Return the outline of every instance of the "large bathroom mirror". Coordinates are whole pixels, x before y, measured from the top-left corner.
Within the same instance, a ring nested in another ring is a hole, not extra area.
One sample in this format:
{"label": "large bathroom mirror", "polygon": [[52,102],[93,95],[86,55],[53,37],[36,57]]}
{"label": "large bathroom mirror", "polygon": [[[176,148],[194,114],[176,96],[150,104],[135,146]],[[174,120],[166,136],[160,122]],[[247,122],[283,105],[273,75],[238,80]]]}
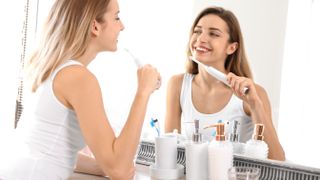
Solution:
{"label": "large bathroom mirror", "polygon": [[[316,54],[319,40],[320,24],[320,1],[306,0],[301,1],[295,0],[243,0],[239,1],[227,0],[134,0],[118,0],[120,5],[120,17],[125,26],[124,30],[120,35],[118,50],[116,53],[102,53],[88,66],[96,75],[100,82],[109,119],[118,122],[113,125],[116,132],[121,128],[125,121],[136,89],[136,68],[132,56],[123,49],[128,49],[131,53],[145,63],[149,63],[157,67],[162,75],[162,88],[153,94],[149,105],[142,137],[147,136],[152,131],[149,125],[149,118],[156,118],[160,121],[162,130],[164,129],[164,124],[166,93],[167,82],[172,75],[179,73],[183,73],[185,69],[186,51],[190,27],[194,17],[199,11],[208,6],[221,6],[234,12],[238,18],[243,32],[247,55],[254,75],[255,82],[261,85],[267,90],[273,111],[273,122],[289,162],[317,168],[320,168],[320,148],[317,131],[320,126],[317,113],[317,104],[320,100],[319,91],[317,84],[319,58]],[[48,0],[32,1],[37,4],[31,13],[35,18],[30,22],[32,29],[28,51],[30,50],[52,1]]]}

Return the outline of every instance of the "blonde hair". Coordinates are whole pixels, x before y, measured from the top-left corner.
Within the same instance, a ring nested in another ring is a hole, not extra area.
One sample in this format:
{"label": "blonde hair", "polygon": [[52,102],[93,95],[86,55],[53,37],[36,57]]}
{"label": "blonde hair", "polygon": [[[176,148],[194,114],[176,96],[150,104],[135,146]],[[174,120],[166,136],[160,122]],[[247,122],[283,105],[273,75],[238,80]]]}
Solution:
{"label": "blonde hair", "polygon": [[104,21],[103,17],[107,9],[110,0],[56,0],[51,9],[44,25],[43,33],[40,40],[38,48],[34,52],[26,65],[26,68],[33,92],[35,92],[41,83],[45,81],[59,65],[70,59],[76,59],[85,53],[89,43],[92,24],[95,19],[97,21],[102,24]]}
{"label": "blonde hair", "polygon": [[[235,15],[230,11],[224,9],[220,7],[210,7],[205,9],[201,12],[199,14],[196,18],[191,28],[189,39],[189,41],[193,33],[195,27],[198,23],[202,17],[212,14],[217,16],[224,20],[228,27],[230,39],[229,40],[230,43],[237,42],[238,46],[237,50],[232,54],[228,56],[225,62],[225,69],[229,72],[231,72],[239,76],[243,76],[249,78],[253,78],[245,52],[244,43],[241,30],[240,25]],[[198,68],[197,64],[192,61],[187,60],[187,64],[186,69],[188,73],[194,74],[198,74]],[[191,51],[188,45],[187,57],[191,57]]]}

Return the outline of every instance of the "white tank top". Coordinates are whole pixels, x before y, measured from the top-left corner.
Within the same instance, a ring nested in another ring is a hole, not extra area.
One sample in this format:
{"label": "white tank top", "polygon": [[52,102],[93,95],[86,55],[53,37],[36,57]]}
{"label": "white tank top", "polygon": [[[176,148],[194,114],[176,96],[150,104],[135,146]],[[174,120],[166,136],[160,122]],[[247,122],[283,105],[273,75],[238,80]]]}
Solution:
{"label": "white tank top", "polygon": [[[77,152],[84,147],[85,143],[81,132],[75,112],[64,106],[55,96],[53,90],[53,80],[58,72],[63,68],[72,65],[82,65],[77,61],[69,60],[58,67],[48,79],[42,83],[32,97],[35,101],[33,105],[26,105],[15,133],[18,133],[19,146],[15,153],[9,153],[14,157],[7,158],[10,160],[0,168],[0,179],[9,180],[62,180],[66,179],[72,174],[76,159]],[[30,107],[33,107],[32,111]]]}
{"label": "white tank top", "polygon": [[240,123],[240,127],[238,128],[239,138],[240,142],[245,142],[251,138],[253,131],[253,124],[249,116],[246,115],[243,108],[243,101],[236,96],[232,94],[231,98],[225,107],[220,111],[216,113],[212,114],[205,114],[198,111],[194,106],[192,100],[192,81],[195,76],[186,72],[183,79],[180,97],[180,104],[182,111],[182,122],[181,126],[183,131],[187,136],[190,140],[194,131],[194,120],[198,118],[200,125],[200,131],[203,135],[204,140],[212,140],[215,134],[215,130],[211,128],[207,129],[203,129],[205,126],[217,123],[219,120],[226,124],[225,131],[226,138],[231,131],[231,126],[233,121],[236,120]]}

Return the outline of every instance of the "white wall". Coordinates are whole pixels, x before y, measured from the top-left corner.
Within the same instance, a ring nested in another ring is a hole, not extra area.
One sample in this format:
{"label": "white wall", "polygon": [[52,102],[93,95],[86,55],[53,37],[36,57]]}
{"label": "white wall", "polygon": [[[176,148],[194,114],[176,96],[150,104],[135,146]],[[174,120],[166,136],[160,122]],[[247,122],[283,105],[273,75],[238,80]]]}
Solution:
{"label": "white wall", "polygon": [[268,93],[270,99],[273,112],[273,120],[275,127],[277,127],[278,121],[280,97],[281,72],[282,66],[285,35],[287,11],[288,7],[288,0],[243,0],[239,1],[231,0],[194,0],[194,5],[193,14],[195,15],[204,8],[208,6],[221,6],[232,11],[237,17],[240,23],[240,24],[244,38],[245,46],[247,54],[254,76],[256,82],[264,87]]}

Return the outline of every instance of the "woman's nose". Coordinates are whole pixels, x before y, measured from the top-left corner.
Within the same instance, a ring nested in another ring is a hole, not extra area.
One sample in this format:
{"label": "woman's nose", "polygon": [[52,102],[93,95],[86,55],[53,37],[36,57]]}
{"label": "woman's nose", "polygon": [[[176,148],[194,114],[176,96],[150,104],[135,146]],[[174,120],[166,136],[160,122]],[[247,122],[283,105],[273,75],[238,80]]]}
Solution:
{"label": "woman's nose", "polygon": [[202,33],[198,36],[197,41],[200,42],[207,42],[208,40],[208,38],[206,34],[204,33]]}

